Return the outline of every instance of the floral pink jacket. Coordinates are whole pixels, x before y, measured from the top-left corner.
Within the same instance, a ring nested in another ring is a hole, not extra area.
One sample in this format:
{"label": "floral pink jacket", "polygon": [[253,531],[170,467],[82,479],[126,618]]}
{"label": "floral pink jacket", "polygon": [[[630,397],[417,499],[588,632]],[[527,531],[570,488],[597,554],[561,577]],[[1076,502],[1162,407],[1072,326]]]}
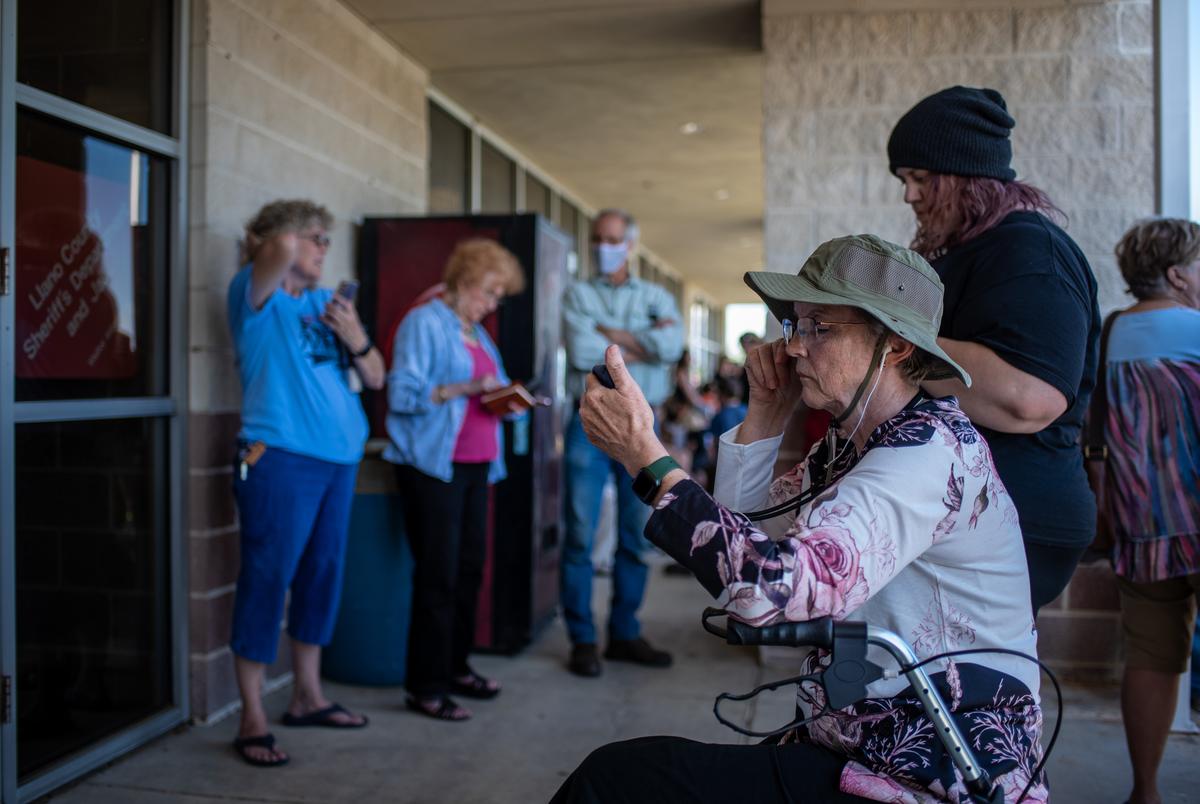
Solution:
{"label": "floral pink jacket", "polygon": [[[731,615],[752,624],[808,620],[824,616],[865,621],[904,636],[921,658],[958,649],[1000,647],[1037,655],[1027,572],[1016,510],[996,472],[988,447],[952,398],[918,399],[873,432],[861,453],[848,448],[830,468],[824,442],[790,472],[770,482],[780,438],[744,446],[734,443],[735,430],[722,437],[716,490],[730,508],[715,501],[691,480],[679,484],[661,501],[647,526],[646,536],[686,566]],[[842,791],[884,802],[969,801],[960,777],[902,678],[873,684],[866,699],[786,735],[784,740],[811,740],[846,756],[841,782]],[[943,658],[928,668],[983,767],[1004,787],[1010,803],[1019,797],[1040,758],[1041,717],[1037,666],[1016,657],[982,654],[957,663]],[[734,510],[752,510],[789,499],[826,472],[840,479],[781,526],[778,541]],[[803,714],[821,708],[824,702],[802,692],[796,703]],[[1040,778],[1025,801],[1045,802],[1049,794]],[[868,656],[883,667],[895,667],[891,658],[879,650]],[[825,657],[814,651],[803,660],[809,672]]]}

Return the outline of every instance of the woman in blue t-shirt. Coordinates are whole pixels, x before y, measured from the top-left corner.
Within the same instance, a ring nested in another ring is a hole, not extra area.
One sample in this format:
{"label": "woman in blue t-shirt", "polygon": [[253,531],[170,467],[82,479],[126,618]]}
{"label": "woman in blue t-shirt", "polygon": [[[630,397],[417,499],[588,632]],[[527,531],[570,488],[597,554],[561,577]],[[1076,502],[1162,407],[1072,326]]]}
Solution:
{"label": "woman in blue t-shirt", "polygon": [[939,345],[975,378],[970,389],[954,379],[923,384],[927,393],[953,395],[990,444],[996,467],[1018,510],[1029,568],[1034,613],[1059,595],[1094,535],[1096,513],[1078,445],[1082,422],[1095,380],[1100,326],[1095,278],[1079,247],[1054,221],[1063,217],[1044,192],[1015,178],[1010,133],[1015,124],[999,91],[955,86],[923,99],[898,121],[887,144],[890,170],[904,183],[904,199],[915,212],[918,226],[911,247],[929,260],[946,287]]}
{"label": "woman in blue t-shirt", "polygon": [[230,282],[228,312],[243,390],[242,423],[234,480],[240,523],[241,566],[235,598],[231,646],[242,703],[241,725],[233,747],[248,764],[271,767],[289,761],[269,732],[260,694],[266,667],[275,660],[286,595],[292,592],[286,627],[291,640],[294,687],[282,724],[290,726],[363,727],[367,721],[323,697],[319,676],[321,646],[331,640],[341,588],[346,538],[356,473],[368,431],[364,410],[347,382],[352,370],[366,387],[383,388],[386,368],[349,299],[319,287],[332,219],[326,208],[303,199],[269,203],[247,224],[245,246],[249,260]]}

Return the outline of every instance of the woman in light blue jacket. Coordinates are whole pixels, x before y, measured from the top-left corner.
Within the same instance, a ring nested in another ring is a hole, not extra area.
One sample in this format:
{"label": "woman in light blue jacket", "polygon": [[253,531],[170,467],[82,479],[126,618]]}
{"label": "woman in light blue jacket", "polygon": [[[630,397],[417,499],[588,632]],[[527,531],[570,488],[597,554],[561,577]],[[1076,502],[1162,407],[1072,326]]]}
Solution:
{"label": "woman in light blue jacket", "polygon": [[474,672],[467,662],[475,631],[475,614],[485,555],[488,486],[506,477],[501,421],[480,402],[480,395],[509,384],[498,350],[480,322],[495,311],[503,297],[521,292],[525,279],[516,257],[492,240],[476,239],[460,242],[448,260],[444,277],[446,293],[409,312],[397,331],[388,381],[388,444],[383,457],[395,465],[404,506],[405,527],[415,562],[413,600],[406,679],[409,708],[436,719],[461,721],[472,714],[449,697],[451,692],[480,700],[499,694],[499,684]]}

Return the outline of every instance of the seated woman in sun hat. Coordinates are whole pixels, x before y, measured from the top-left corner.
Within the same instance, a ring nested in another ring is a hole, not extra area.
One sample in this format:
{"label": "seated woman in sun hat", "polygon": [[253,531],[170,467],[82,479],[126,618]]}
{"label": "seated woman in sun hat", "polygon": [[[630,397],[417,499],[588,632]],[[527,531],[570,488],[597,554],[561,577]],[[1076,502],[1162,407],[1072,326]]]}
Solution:
{"label": "seated woman in sun hat", "polygon": [[[963,648],[1005,648],[1036,655],[1026,564],[1015,509],[995,469],[988,447],[952,397],[930,398],[919,389],[925,379],[954,377],[969,385],[970,377],[936,344],[942,309],[942,284],[925,260],[913,252],[866,234],[829,241],[816,250],[797,274],[749,273],[745,278],[784,326],[784,338],[753,350],[747,362],[751,392],[746,420],[721,438],[715,500],[672,463],[654,432],[652,412],[613,347],[605,355],[616,389],[606,389],[591,378],[580,411],[589,439],[644,482],[645,500],[654,507],[645,536],[691,570],[732,617],[755,625],[826,617],[864,621],[902,635],[922,659]],[[962,780],[902,678],[872,683],[866,699],[785,734],[778,743],[721,746],[664,736],[610,744],[592,753],[563,784],[554,802],[701,801],[968,801]],[[1029,801],[1046,801],[1044,780],[1031,781],[1039,759],[1041,721],[1037,665],[1011,655],[983,654],[961,662],[938,658],[929,669],[981,764],[1012,801],[1029,785]],[[804,461],[777,478],[772,474],[785,426],[799,401],[833,415],[830,431]],[[738,513],[782,502],[816,485],[826,488],[811,502],[761,528]],[[797,703],[804,715],[823,707],[817,695],[800,692]],[[808,673],[828,658],[816,651],[803,662]],[[872,652],[871,659],[888,668],[895,663]]]}

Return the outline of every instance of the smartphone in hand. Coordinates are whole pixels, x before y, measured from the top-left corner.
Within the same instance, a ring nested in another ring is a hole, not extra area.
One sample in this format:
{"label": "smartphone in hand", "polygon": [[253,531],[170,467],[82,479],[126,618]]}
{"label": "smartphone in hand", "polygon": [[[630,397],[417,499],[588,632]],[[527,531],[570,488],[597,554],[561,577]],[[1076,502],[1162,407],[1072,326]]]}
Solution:
{"label": "smartphone in hand", "polygon": [[592,369],[592,373],[603,387],[610,389],[615,389],[615,384],[605,363],[595,365]]}
{"label": "smartphone in hand", "polygon": [[339,283],[336,292],[338,296],[340,296],[350,302],[354,302],[359,286],[359,282],[355,280],[344,280]]}

